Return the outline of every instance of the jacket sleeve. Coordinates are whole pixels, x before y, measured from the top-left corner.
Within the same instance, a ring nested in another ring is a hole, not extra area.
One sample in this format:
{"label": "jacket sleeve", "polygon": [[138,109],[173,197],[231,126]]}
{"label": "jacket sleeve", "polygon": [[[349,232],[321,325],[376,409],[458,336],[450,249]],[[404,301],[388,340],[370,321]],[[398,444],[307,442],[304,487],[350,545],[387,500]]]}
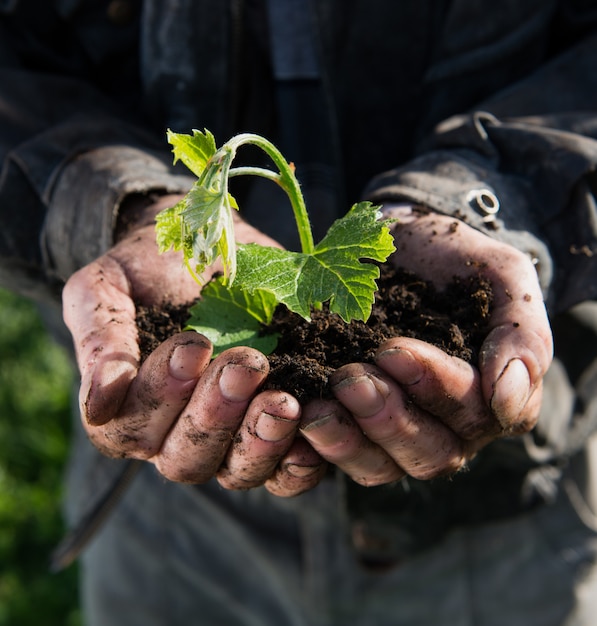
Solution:
{"label": "jacket sleeve", "polygon": [[36,299],[55,298],[64,280],[74,271],[104,252],[111,245],[113,229],[119,206],[128,194],[155,191],[173,192],[186,191],[190,185],[188,177],[178,175],[173,168],[165,137],[157,137],[142,128],[124,108],[116,104],[89,80],[80,68],[65,67],[66,63],[54,57],[57,53],[37,39],[34,28],[19,33],[20,40],[29,37],[26,47],[16,44],[13,17],[0,14],[0,167],[0,285]]}
{"label": "jacket sleeve", "polygon": [[577,303],[597,297],[597,213],[595,203],[597,184],[597,27],[594,33],[552,59],[532,75],[467,112],[449,119],[438,125],[413,162],[379,176],[370,183],[365,195],[375,201],[398,200],[421,204],[441,213],[457,216],[491,236],[509,243],[527,252],[535,261],[550,313],[562,311]]}

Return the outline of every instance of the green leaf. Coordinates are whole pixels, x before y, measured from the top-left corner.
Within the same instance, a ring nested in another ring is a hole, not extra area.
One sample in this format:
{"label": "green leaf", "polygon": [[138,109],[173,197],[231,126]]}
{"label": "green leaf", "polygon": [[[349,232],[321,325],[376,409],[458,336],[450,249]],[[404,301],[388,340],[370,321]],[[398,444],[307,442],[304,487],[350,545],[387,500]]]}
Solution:
{"label": "green leaf", "polygon": [[159,252],[163,253],[171,249],[178,251],[183,249],[183,230],[181,225],[180,214],[184,208],[185,204],[184,199],[174,206],[163,210],[156,215],[156,239],[158,246]]}
{"label": "green leaf", "polygon": [[229,348],[240,345],[253,347],[265,354],[271,353],[277,345],[277,334],[263,335],[263,325],[270,322],[277,304],[275,298],[271,293],[260,290],[256,290],[250,295],[235,285],[225,284],[221,277],[207,284],[202,292],[200,300],[190,308],[191,317],[186,327],[205,335],[214,345],[214,356]]}
{"label": "green leaf", "polygon": [[298,253],[251,244],[239,247],[237,258],[238,265],[237,282],[248,291],[260,289],[272,292],[278,301],[308,320],[311,309],[329,301],[330,310],[347,322],[352,319],[365,320],[369,318],[379,275],[379,267],[365,260],[384,262],[395,249],[387,224],[379,220],[379,209],[367,201],[354,205],[348,214],[334,223],[323,240],[316,246],[313,254]]}
{"label": "green leaf", "polygon": [[189,247],[183,248],[186,261],[195,263],[194,271],[198,274],[202,272],[204,268],[214,263],[217,258],[221,257],[226,275],[229,280],[233,280],[236,272],[236,263],[234,226],[229,195],[226,188],[222,188],[220,179],[214,176],[209,187],[197,182],[184,199],[184,208],[180,214],[183,221],[183,231],[188,234]]}
{"label": "green leaf", "polygon": [[213,136],[207,129],[204,134],[194,129],[193,136],[168,132],[168,139],[174,147],[175,160],[182,160],[199,178],[182,201],[173,207],[164,210],[156,216],[156,235],[159,251],[164,252],[171,249],[182,250],[186,265],[196,280],[202,284],[201,273],[220,256],[228,280],[233,282],[236,271],[236,255],[232,209],[238,209],[237,201],[227,192],[228,172],[235,153],[225,146],[217,152]]}
{"label": "green leaf", "polygon": [[212,133],[206,129],[202,132],[198,130],[194,129],[192,135],[175,133],[170,130],[167,131],[167,140],[173,146],[174,160],[175,163],[179,160],[199,178],[203,172],[210,158],[215,154],[217,149],[214,137]]}

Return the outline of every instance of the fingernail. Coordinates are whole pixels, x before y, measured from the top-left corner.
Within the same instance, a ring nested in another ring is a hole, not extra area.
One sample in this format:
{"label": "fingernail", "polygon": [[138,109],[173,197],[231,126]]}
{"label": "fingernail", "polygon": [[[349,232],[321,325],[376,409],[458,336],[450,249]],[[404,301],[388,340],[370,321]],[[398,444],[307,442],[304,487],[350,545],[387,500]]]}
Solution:
{"label": "fingernail", "polygon": [[296,424],[296,420],[288,419],[262,412],[259,416],[255,425],[255,433],[259,439],[269,442],[277,442],[286,439],[294,430],[293,425]]}
{"label": "fingernail", "polygon": [[411,385],[418,383],[424,377],[424,369],[419,361],[415,359],[411,352],[407,350],[399,348],[394,348],[383,351],[377,355],[377,361],[382,360],[386,358],[390,359],[388,366],[393,377],[402,384]]}
{"label": "fingernail", "polygon": [[337,443],[337,428],[332,428],[330,429],[326,428],[327,425],[336,421],[336,417],[333,413],[330,414],[319,416],[300,427],[300,431],[304,434],[306,439],[314,442],[320,445],[329,445]]}
{"label": "fingernail", "polygon": [[223,368],[220,375],[219,382],[220,390],[225,399],[234,402],[239,402],[248,400],[255,392],[262,381],[264,374],[261,370],[249,367],[243,365],[230,363]]}
{"label": "fingernail", "polygon": [[80,390],[80,401],[83,414],[88,423],[95,426],[104,424],[112,419],[120,408],[129,386],[137,371],[137,366],[131,361],[113,359],[98,364],[95,369],[84,377]]}
{"label": "fingernail", "polygon": [[284,466],[286,472],[298,478],[306,478],[311,476],[319,472],[321,468],[321,465],[315,466],[302,466],[290,463]]}
{"label": "fingernail", "polygon": [[351,412],[360,417],[365,417],[373,415],[380,411],[384,407],[385,401],[390,392],[388,385],[383,380],[371,375],[364,375],[355,377],[347,378],[334,385],[332,390]]}
{"label": "fingernail", "polygon": [[528,371],[523,361],[519,359],[511,359],[503,370],[496,382],[490,404],[493,411],[501,425],[505,429],[509,429],[512,423],[520,414],[529,398],[530,390],[530,380]]}
{"label": "fingernail", "polygon": [[206,348],[196,344],[186,344],[177,346],[170,357],[169,366],[169,372],[172,377],[181,381],[189,381],[198,378],[202,371],[204,365]]}

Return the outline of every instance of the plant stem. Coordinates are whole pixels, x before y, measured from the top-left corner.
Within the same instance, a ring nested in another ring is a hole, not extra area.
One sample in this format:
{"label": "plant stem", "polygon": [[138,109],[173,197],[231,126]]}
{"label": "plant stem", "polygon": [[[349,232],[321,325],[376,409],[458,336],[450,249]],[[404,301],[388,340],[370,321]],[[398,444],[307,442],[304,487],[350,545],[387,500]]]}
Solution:
{"label": "plant stem", "polygon": [[279,170],[279,175],[265,168],[253,167],[247,167],[233,168],[229,170],[229,176],[248,174],[260,176],[276,182],[285,191],[289,198],[292,207],[301,245],[302,252],[306,254],[312,254],[315,248],[309,219],[304,199],[297,179],[294,172],[294,166],[286,161],[278,149],[270,142],[259,135],[248,133],[243,133],[232,138],[227,144],[234,152],[242,145],[252,144],[262,149],[268,155]]}
{"label": "plant stem", "polygon": [[271,180],[281,186],[281,175],[271,170],[270,170],[256,166],[243,166],[241,167],[234,167],[229,170],[229,177],[231,178],[236,176],[251,175],[262,177]]}

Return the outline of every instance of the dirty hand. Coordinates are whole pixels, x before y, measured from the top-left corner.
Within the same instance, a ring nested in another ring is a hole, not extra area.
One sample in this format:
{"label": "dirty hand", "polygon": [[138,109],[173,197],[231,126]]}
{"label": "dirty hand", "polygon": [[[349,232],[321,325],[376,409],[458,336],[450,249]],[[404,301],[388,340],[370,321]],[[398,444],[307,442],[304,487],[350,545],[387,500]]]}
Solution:
{"label": "dirty hand", "polygon": [[552,336],[534,266],[527,256],[510,246],[492,239],[451,217],[429,214],[408,220],[403,217],[395,229],[397,251],[393,262],[442,287],[455,276],[465,277],[477,272],[490,280],[494,295],[488,333],[482,346],[478,365],[473,366],[421,340],[397,337],[386,342],[378,349],[375,365],[350,363],[335,372],[330,381],[337,401],[313,402],[304,409],[301,428],[303,435],[324,458],[337,465],[359,483],[369,485],[392,482],[407,474],[419,479],[427,479],[456,471],[480,449],[495,438],[528,432],[537,422],[542,396],[542,379],[552,359]]}
{"label": "dirty hand", "polygon": [[[180,333],[166,340],[139,366],[140,355],[135,317],[135,304],[187,303],[197,297],[198,287],[184,267],[178,253],[157,254],[153,219],[157,211],[177,203],[179,196],[164,196],[135,215],[133,226],[110,251],[73,275],[66,284],[63,294],[64,319],[72,334],[81,376],[80,405],[84,428],[94,445],[108,456],[142,459],[152,462],[165,477],[174,481],[201,483],[215,477],[227,488],[245,488],[263,484],[280,495],[291,495],[317,484],[324,469],[323,461],[304,440],[295,438],[301,411],[298,402],[288,393],[258,390],[269,372],[266,356],[254,350],[242,348],[229,350],[210,362],[213,347],[202,335],[192,332]],[[266,237],[240,221],[237,226],[238,240],[264,242]]]}

